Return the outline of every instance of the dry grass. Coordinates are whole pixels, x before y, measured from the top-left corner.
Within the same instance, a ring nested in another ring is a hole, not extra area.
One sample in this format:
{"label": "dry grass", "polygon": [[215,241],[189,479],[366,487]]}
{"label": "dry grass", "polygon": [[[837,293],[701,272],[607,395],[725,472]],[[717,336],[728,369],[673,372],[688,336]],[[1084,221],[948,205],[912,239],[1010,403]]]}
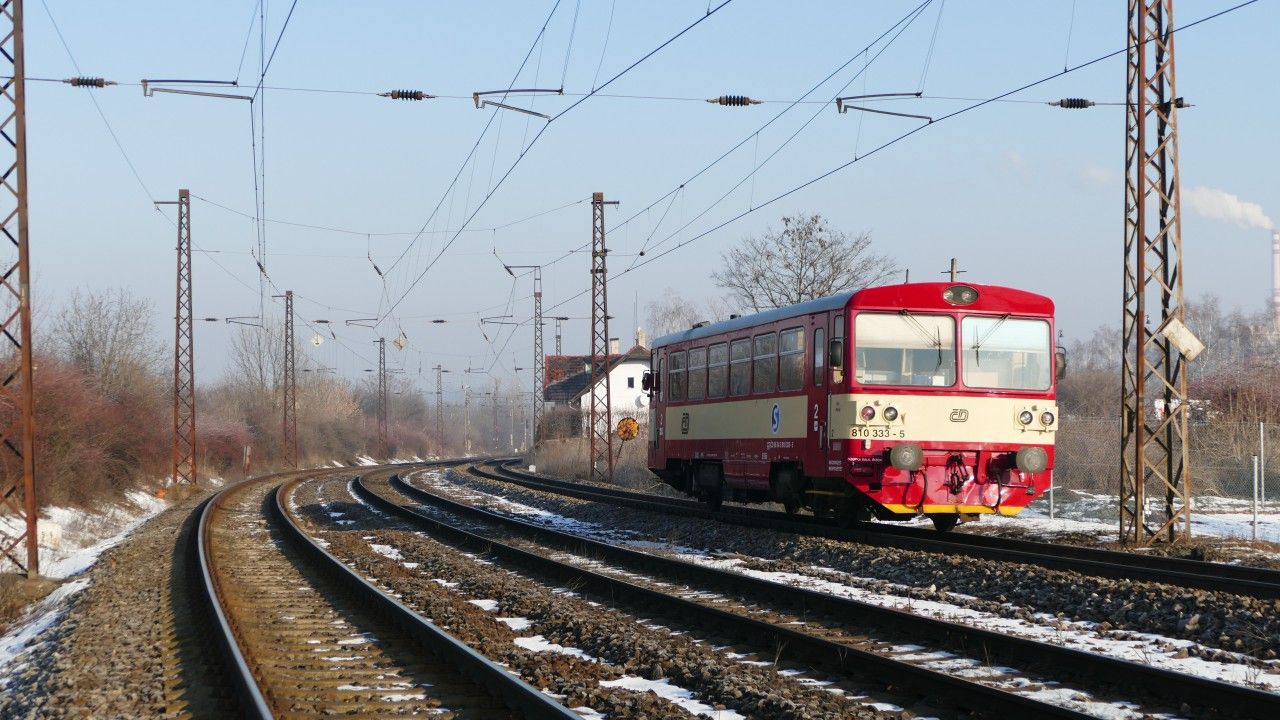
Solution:
{"label": "dry grass", "polygon": [[42,578],[29,581],[25,576],[15,573],[2,573],[0,577],[0,633],[7,632],[10,626],[21,614],[27,606],[40,600],[55,589],[58,582]]}
{"label": "dry grass", "polygon": [[[589,441],[585,438],[546,440],[534,450],[531,457],[526,456],[525,461],[535,465],[540,473],[570,479],[583,480],[587,477]],[[665,487],[658,478],[649,471],[647,465],[647,446],[643,440],[633,440],[622,445],[620,454],[615,461],[615,483],[621,486],[651,492],[657,487]],[[615,455],[620,451],[615,438]]]}

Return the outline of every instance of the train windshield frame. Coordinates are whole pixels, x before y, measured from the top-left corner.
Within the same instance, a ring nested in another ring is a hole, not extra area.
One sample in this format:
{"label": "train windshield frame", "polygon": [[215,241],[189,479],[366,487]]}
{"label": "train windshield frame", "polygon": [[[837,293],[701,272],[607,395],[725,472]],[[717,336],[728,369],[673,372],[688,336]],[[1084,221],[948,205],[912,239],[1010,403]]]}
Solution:
{"label": "train windshield frame", "polygon": [[955,386],[957,375],[955,316],[947,314],[916,313],[904,310],[895,312],[860,311],[854,318],[853,336],[853,380],[862,385],[947,388]]}
{"label": "train windshield frame", "polygon": [[1012,317],[1008,316],[967,315],[961,319],[962,373],[964,385],[971,388],[1034,392],[1048,391],[1053,385],[1053,349],[1050,323],[1043,319]]}

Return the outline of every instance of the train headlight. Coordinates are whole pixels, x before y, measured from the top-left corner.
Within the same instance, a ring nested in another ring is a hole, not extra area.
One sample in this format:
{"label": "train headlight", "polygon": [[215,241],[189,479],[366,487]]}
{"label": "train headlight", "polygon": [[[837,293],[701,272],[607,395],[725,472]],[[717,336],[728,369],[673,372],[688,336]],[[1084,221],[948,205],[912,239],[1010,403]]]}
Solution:
{"label": "train headlight", "polygon": [[872,421],[876,416],[876,412],[875,408],[869,405],[863,407],[860,413],[861,418],[865,421],[868,422]]}
{"label": "train headlight", "polygon": [[897,419],[899,415],[898,410],[894,407],[890,406],[885,409],[883,413],[884,419],[891,422]]}
{"label": "train headlight", "polygon": [[944,300],[949,303],[955,305],[968,305],[977,301],[978,297],[978,292],[975,288],[965,285],[954,285],[944,290],[943,295]]}
{"label": "train headlight", "polygon": [[1034,416],[1032,412],[1028,410],[1024,410],[1019,414],[1018,418],[1020,423],[1025,426],[1030,424],[1034,421]]}
{"label": "train headlight", "polygon": [[1016,465],[1019,470],[1024,472],[1035,473],[1042,472],[1047,469],[1048,458],[1046,452],[1043,448],[1031,446],[1032,447],[1024,447],[1017,451],[1015,458]]}
{"label": "train headlight", "polygon": [[1041,414],[1040,419],[1041,423],[1046,426],[1050,426],[1054,424],[1056,418],[1052,412],[1045,411]]}

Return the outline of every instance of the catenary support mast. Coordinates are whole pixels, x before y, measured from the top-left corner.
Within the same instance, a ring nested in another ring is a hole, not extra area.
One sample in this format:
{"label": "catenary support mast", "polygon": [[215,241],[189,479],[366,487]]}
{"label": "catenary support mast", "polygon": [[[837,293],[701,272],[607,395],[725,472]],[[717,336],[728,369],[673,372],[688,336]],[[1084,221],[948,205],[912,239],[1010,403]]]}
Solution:
{"label": "catenary support mast", "polygon": [[604,217],[605,205],[618,205],[617,201],[605,201],[603,192],[594,192],[592,202],[593,221],[592,238],[592,342],[590,406],[589,419],[590,449],[588,477],[596,481],[612,482],[614,476],[611,407],[611,391],[609,379],[609,362],[610,338],[608,324],[606,247]]}
{"label": "catenary support mast", "polygon": [[285,463],[288,468],[298,468],[297,418],[296,413],[296,367],[293,298],[293,291],[289,290],[284,293],[285,308],[283,402],[283,450]]}
{"label": "catenary support mast", "polygon": [[177,204],[177,263],[173,408],[173,433],[171,457],[173,482],[177,484],[195,484],[197,480],[197,464],[195,452],[197,427],[194,370],[194,336],[192,250],[190,206],[190,194],[188,189],[180,189]]}
{"label": "catenary support mast", "polygon": [[[1197,352],[1186,341],[1179,203],[1177,114],[1184,101],[1176,95],[1172,0],[1130,0],[1128,33],[1125,219],[1124,243],[1125,251],[1122,386],[1122,447],[1120,501],[1120,537],[1123,542],[1146,545],[1162,537],[1172,541],[1189,536],[1191,476],[1188,461],[1188,419],[1190,407],[1185,363]],[[1157,513],[1148,513],[1148,496],[1160,497],[1162,507]]]}
{"label": "catenary support mast", "polygon": [[[0,0],[3,66],[4,74],[0,116],[0,134],[14,153],[12,161],[5,164],[0,201],[0,228],[17,256],[5,269],[0,281],[3,317],[0,321],[0,356],[7,359],[0,375],[0,401],[14,408],[12,422],[0,428],[0,442],[16,456],[20,470],[7,474],[0,488],[0,508],[20,519],[22,529],[11,535],[0,530],[0,557],[6,557],[33,579],[39,575],[35,457],[34,401],[28,209],[25,98],[25,71],[22,0]],[[25,545],[25,556],[18,554],[19,545]]]}

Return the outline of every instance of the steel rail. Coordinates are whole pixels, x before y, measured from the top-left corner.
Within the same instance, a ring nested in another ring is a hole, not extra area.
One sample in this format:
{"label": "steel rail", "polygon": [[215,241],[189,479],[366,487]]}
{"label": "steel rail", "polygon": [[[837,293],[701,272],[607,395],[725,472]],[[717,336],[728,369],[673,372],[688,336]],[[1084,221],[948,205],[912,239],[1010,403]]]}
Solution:
{"label": "steel rail", "polygon": [[215,641],[228,662],[228,671],[240,703],[240,708],[246,718],[265,720],[274,717],[265,696],[240,647],[232,624],[223,607],[216,577],[212,569],[213,562],[208,530],[215,512],[224,499],[242,488],[245,483],[240,483],[226,488],[203,502],[197,510],[200,514],[195,539],[195,545],[203,587],[201,599],[213,616],[216,624]]}
{"label": "steel rail", "polygon": [[[334,581],[369,603],[371,608],[389,619],[408,636],[452,665],[482,688],[527,718],[541,720],[582,720],[580,716],[451,635],[446,631],[417,613],[349,567],[329,552],[303,529],[287,506],[290,495],[306,478],[297,478],[284,483],[273,491],[272,511],[291,541],[314,563],[315,567]],[[461,461],[441,461],[419,465],[447,465]]]}
{"label": "steel rail", "polygon": [[[959,624],[816,591],[781,584],[728,571],[646,553],[552,529],[445,498],[409,484],[394,476],[390,482],[392,488],[414,501],[436,505],[460,514],[496,523],[526,535],[648,572],[677,577],[686,582],[719,587],[733,597],[750,596],[765,605],[775,605],[781,600],[801,613],[816,611],[838,618],[851,618],[903,632],[933,644],[943,640],[959,648],[981,648],[1008,662],[1030,669],[1042,666],[1077,673],[1092,678],[1121,678],[1148,691],[1152,697],[1167,702],[1180,702],[1221,712],[1231,710],[1231,717],[1273,718],[1280,714],[1280,695],[1236,685]],[[810,636],[792,631],[799,639],[787,638],[790,647],[801,647]],[[778,634],[788,629],[766,625],[755,630]],[[420,514],[401,507],[397,514],[425,518]],[[689,610],[705,607],[685,600]],[[355,485],[367,494],[372,494],[359,480]],[[1038,716],[1051,716],[1037,706]],[[440,521],[426,517],[428,522],[441,525]],[[575,569],[585,577],[590,571]],[[499,541],[484,539],[497,547]]]}
{"label": "steel rail", "polygon": [[[1092,716],[878,654],[863,648],[809,634],[700,603],[549,558],[449,524],[396,503],[371,490],[359,479],[355,484],[356,495],[382,511],[392,513],[463,546],[472,546],[477,550],[565,582],[576,589],[593,591],[604,597],[621,598],[656,606],[675,616],[696,619],[736,635],[744,641],[758,644],[765,637],[788,649],[793,658],[838,674],[857,673],[890,685],[909,687],[922,696],[944,695],[961,709],[988,717],[1028,717],[1082,720]],[[423,500],[463,515],[470,515],[501,523],[503,517],[423,492]],[[414,488],[393,477],[393,487],[415,499]],[[590,543],[569,535],[574,542]]]}
{"label": "steel rail", "polygon": [[472,472],[490,479],[518,484],[526,488],[632,508],[843,541],[980,558],[1023,563],[1114,579],[1155,582],[1268,599],[1280,599],[1280,570],[1156,556],[961,533],[944,533],[879,523],[864,523],[851,527],[795,519],[785,513],[754,508],[724,507],[714,512],[696,501],[603,487],[557,479],[513,469],[508,461],[490,461],[493,471],[472,466]]}

